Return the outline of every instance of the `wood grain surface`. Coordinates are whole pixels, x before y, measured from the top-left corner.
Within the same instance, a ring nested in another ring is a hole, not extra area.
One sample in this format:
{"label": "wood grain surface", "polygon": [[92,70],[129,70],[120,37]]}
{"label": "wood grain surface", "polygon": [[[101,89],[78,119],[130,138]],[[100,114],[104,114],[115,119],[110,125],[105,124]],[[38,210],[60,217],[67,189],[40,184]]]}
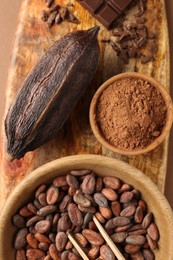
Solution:
{"label": "wood grain surface", "polygon": [[[89,107],[91,99],[97,88],[106,80],[112,76],[121,72],[133,71],[135,62],[132,59],[128,65],[124,65],[110,46],[101,43],[101,39],[110,37],[110,33],[83,8],[75,1],[71,1],[75,4],[71,9],[73,13],[77,16],[80,22],[78,25],[66,22],[48,29],[47,25],[40,18],[42,9],[44,9],[45,5],[43,0],[23,0],[19,18],[19,23],[16,35],[6,91],[6,108],[3,116],[5,116],[9,107],[13,100],[25,77],[41,56],[54,42],[67,33],[79,29],[87,29],[97,24],[101,26],[99,38],[101,53],[100,65],[97,74],[86,91],[65,125],[57,134],[54,138],[40,148],[32,152],[27,153],[23,159],[13,161],[11,164],[6,153],[6,139],[4,129],[2,132],[0,158],[1,175],[0,184],[0,202],[1,208],[4,203],[7,196],[20,180],[34,169],[43,164],[57,158],[73,154],[101,154],[120,159],[140,169],[156,183],[162,192],[164,191],[166,174],[168,143],[168,137],[157,149],[145,155],[135,156],[122,156],[113,153],[104,148],[98,143],[93,135],[89,124],[88,115]],[[165,7],[164,0],[148,0],[147,5],[147,26],[157,33],[159,50],[155,61],[143,65],[138,63],[139,72],[152,76],[158,80],[169,90],[169,79],[170,75],[169,68],[169,43]],[[135,11],[134,7],[127,13],[127,17],[132,17]],[[70,1],[56,0],[60,5],[64,5]]]}

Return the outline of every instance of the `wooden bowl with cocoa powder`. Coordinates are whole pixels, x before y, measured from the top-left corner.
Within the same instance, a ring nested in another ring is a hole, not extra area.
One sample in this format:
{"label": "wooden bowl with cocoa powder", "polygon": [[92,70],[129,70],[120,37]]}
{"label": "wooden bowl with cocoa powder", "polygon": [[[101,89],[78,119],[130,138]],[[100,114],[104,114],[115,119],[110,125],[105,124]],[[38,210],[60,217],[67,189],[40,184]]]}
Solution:
{"label": "wooden bowl with cocoa powder", "polygon": [[[105,177],[112,176],[119,178],[121,181],[130,185],[135,189],[141,192],[141,198],[147,203],[148,211],[152,212],[154,216],[154,221],[159,230],[160,236],[158,243],[158,248],[154,252],[156,260],[161,260],[165,259],[169,260],[173,260],[173,213],[165,197],[164,196],[153,182],[139,170],[119,160],[97,155],[76,155],[55,160],[40,167],[35,170],[22,180],[16,187],[9,196],[3,209],[0,218],[0,260],[15,260],[15,251],[13,247],[16,230],[12,223],[12,218],[21,207],[25,205],[33,199],[35,191],[41,184],[50,184],[55,177],[69,173],[70,170],[89,169],[95,172],[99,176]],[[22,260],[26,258],[18,258]]]}
{"label": "wooden bowl with cocoa powder", "polygon": [[158,81],[153,78],[140,73],[131,72],[133,73],[125,73],[119,74],[111,78],[101,85],[93,97],[90,107],[90,124],[93,132],[98,141],[105,147],[114,152],[125,155],[136,155],[146,153],[154,149],[165,139],[169,132],[173,121],[173,107],[171,97],[165,88]]}

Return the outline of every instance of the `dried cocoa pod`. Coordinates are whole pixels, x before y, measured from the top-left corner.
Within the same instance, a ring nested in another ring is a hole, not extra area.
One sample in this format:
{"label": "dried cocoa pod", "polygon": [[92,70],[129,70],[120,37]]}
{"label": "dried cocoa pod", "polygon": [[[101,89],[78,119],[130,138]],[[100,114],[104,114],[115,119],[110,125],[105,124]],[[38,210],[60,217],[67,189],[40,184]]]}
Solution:
{"label": "dried cocoa pod", "polygon": [[19,159],[24,156],[26,152],[34,150],[46,142],[62,127],[69,116],[70,112],[74,108],[96,71],[98,66],[100,51],[97,39],[99,28],[100,27],[96,26],[88,30],[83,30],[70,33],[59,40],[46,52],[37,64],[31,71],[23,83],[19,92],[11,107],[10,107],[5,120],[5,130],[7,138],[7,150],[11,157]]}

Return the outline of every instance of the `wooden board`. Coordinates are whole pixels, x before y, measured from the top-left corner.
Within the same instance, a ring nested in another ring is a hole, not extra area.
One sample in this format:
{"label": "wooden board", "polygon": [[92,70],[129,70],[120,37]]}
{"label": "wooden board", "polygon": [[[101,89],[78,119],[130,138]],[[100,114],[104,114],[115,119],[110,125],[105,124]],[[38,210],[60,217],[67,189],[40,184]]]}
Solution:
{"label": "wooden board", "polygon": [[[97,142],[90,128],[88,117],[89,106],[93,95],[98,87],[106,80],[117,73],[134,70],[135,61],[132,59],[128,65],[124,65],[110,46],[101,43],[101,39],[110,37],[110,33],[83,8],[74,0],[70,1],[75,4],[71,9],[73,13],[77,16],[80,22],[78,25],[66,22],[48,29],[47,25],[40,18],[41,12],[45,5],[43,0],[23,0],[21,11],[19,17],[19,23],[16,35],[9,74],[6,92],[6,108],[4,112],[4,117],[21,84],[28,73],[48,47],[61,37],[69,32],[79,29],[87,29],[97,24],[101,26],[99,38],[101,53],[100,65],[97,74],[84,94],[65,125],[49,142],[33,152],[28,153],[20,160],[16,160],[10,163],[6,153],[6,139],[3,127],[1,140],[0,161],[1,174],[0,183],[0,206],[2,207],[6,198],[12,189],[28,174],[34,169],[43,164],[57,158],[73,154],[101,154],[120,159],[140,169],[156,183],[162,192],[164,192],[166,173],[168,145],[168,138],[155,150],[145,155],[135,156],[128,157],[114,154],[103,147]],[[169,90],[169,43],[164,0],[147,0],[147,26],[157,33],[159,50],[155,61],[142,65],[138,63],[139,72],[152,76],[158,80]],[[68,0],[56,0],[61,6],[69,2]],[[132,17],[135,10],[135,7],[128,12],[127,16]]]}

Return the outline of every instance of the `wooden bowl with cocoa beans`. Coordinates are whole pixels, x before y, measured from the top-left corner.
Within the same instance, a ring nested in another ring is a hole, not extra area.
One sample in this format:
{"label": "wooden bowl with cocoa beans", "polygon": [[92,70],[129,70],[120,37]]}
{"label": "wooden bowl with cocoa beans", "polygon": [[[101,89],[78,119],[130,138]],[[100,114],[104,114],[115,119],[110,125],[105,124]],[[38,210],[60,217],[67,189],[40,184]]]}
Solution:
{"label": "wooden bowl with cocoa beans", "polygon": [[19,183],[9,196],[2,211],[0,219],[0,260],[27,259],[81,259],[73,248],[66,236],[66,231],[71,230],[75,237],[84,248],[90,260],[95,259],[100,256],[104,260],[106,255],[110,255],[111,259],[115,259],[92,220],[92,216],[95,215],[126,259],[154,259],[161,260],[165,259],[169,260],[173,260],[173,213],[166,199],[153,182],[140,171],[121,161],[103,156],[95,155],[75,155],[55,160],[40,167],[33,171]]}
{"label": "wooden bowl with cocoa beans", "polygon": [[93,97],[90,107],[90,124],[94,134],[98,141],[105,147],[114,152],[124,155],[137,155],[147,153],[154,149],[165,139],[169,132],[172,125],[173,117],[173,107],[171,97],[163,85],[153,78],[143,74],[134,72],[128,72],[119,74],[111,78],[101,85]]}

